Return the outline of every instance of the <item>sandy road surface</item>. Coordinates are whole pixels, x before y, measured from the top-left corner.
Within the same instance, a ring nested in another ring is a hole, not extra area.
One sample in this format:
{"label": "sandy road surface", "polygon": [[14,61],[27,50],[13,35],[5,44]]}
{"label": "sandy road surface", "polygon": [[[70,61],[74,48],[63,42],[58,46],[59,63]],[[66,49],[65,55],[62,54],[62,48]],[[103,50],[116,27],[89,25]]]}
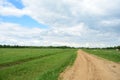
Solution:
{"label": "sandy road surface", "polygon": [[119,64],[105,60],[102,59],[95,56],[89,54],[81,50],[78,50],[77,58],[76,59],[72,67],[68,68],[62,73],[61,72],[60,79],[61,80],[120,80],[120,64]]}

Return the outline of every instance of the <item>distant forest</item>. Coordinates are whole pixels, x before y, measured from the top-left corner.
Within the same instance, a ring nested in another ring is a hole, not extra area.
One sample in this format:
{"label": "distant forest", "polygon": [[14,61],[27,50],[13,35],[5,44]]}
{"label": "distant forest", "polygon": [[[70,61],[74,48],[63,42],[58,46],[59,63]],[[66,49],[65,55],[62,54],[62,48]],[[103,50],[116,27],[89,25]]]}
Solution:
{"label": "distant forest", "polygon": [[[60,48],[65,49],[70,48],[74,48],[76,47],[63,46],[26,46],[12,45],[0,45],[0,48]],[[75,49],[119,49],[120,51],[120,46],[113,46],[115,47],[109,47],[101,48],[97,48],[83,47],[79,47]]]}
{"label": "distant forest", "polygon": [[64,49],[69,48],[73,48],[75,47],[63,46],[25,46],[13,45],[0,45],[0,48],[63,48]]}
{"label": "distant forest", "polygon": [[116,49],[120,50],[120,46],[113,46],[115,47],[110,47],[98,48],[92,48],[86,47],[82,47],[82,49]]}

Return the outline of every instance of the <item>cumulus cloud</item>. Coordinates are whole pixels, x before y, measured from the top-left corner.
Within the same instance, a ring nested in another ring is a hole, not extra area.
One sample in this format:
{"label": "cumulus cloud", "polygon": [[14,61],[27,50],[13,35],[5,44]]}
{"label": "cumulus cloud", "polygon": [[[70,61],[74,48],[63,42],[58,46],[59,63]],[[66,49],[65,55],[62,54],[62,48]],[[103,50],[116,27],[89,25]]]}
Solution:
{"label": "cumulus cloud", "polygon": [[104,20],[100,22],[100,25],[107,26],[112,26],[116,27],[117,25],[117,28],[120,24],[120,19],[113,19],[111,20]]}
{"label": "cumulus cloud", "polygon": [[8,2],[5,0],[0,0],[0,16],[22,16],[28,13],[28,11],[23,9],[21,10],[22,9],[17,9],[14,5],[9,2]]}
{"label": "cumulus cloud", "polygon": [[21,16],[25,15],[30,16],[30,17],[38,22],[49,26],[50,27],[45,29],[37,28],[36,27],[30,28],[25,26],[21,26],[20,24],[5,22],[0,22],[1,27],[0,28],[0,43],[3,44],[9,44],[28,45],[46,45],[44,46],[51,45],[61,45],[74,46],[79,47],[77,46],[92,47],[103,47],[108,46],[119,45],[120,41],[119,34],[120,34],[119,29],[120,31],[120,17],[119,19],[120,10],[119,6],[120,0],[91,0],[42,0],[22,0],[24,7],[23,9],[19,9],[9,2],[5,0],[0,0],[0,16]]}
{"label": "cumulus cloud", "polygon": [[[97,20],[97,18],[98,18],[106,16],[111,16],[115,14],[119,14],[120,13],[119,6],[120,1],[118,0],[91,0],[93,1],[89,0],[73,0],[75,1],[71,0],[38,0],[40,1],[36,0],[22,0],[23,3],[25,7],[25,9],[29,11],[29,12],[28,16],[29,15],[34,19],[41,23],[47,24],[53,27],[56,26],[57,26],[61,27],[61,23],[63,25],[69,26],[73,25],[71,26],[78,24],[82,21],[86,21],[87,18],[89,20],[93,18]],[[36,5],[33,5],[34,4]]]}
{"label": "cumulus cloud", "polygon": [[[118,40],[112,40],[112,38],[116,39],[116,36],[112,34],[113,35],[112,36],[111,35],[111,34],[102,34],[98,31],[93,30],[89,28],[83,23],[80,24],[76,26],[72,27],[71,28],[67,27],[63,29],[59,28],[52,28],[48,29],[34,28],[36,27],[32,28],[24,27],[18,24],[2,22],[0,24],[2,27],[0,27],[0,42],[1,44],[22,45],[32,45],[43,46],[47,46],[51,45],[58,46],[65,45],[70,46],[81,47],[79,46],[83,47],[81,46],[88,47],[104,47],[110,45],[108,46],[112,45],[116,45],[116,42],[120,41]],[[107,41],[108,41],[112,43],[105,42]],[[108,37],[110,36],[111,36],[111,37]],[[104,38],[105,37],[107,38]]]}
{"label": "cumulus cloud", "polygon": [[119,29],[120,31],[120,19],[118,18],[114,19],[101,20],[99,23],[98,21],[98,27],[99,25],[98,30],[104,32],[109,32],[113,34],[115,34],[119,36],[120,32]]}

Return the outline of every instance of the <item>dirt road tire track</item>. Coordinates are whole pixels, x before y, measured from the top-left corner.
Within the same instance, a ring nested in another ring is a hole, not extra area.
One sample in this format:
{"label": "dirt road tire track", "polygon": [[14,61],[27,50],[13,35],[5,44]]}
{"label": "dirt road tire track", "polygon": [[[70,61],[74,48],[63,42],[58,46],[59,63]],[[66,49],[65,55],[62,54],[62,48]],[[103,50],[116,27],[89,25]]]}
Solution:
{"label": "dirt road tire track", "polygon": [[61,72],[60,79],[61,80],[120,80],[120,64],[115,63],[113,62],[98,58],[98,57],[91,55],[81,50],[78,50],[77,57],[72,67],[68,68],[62,73]]}

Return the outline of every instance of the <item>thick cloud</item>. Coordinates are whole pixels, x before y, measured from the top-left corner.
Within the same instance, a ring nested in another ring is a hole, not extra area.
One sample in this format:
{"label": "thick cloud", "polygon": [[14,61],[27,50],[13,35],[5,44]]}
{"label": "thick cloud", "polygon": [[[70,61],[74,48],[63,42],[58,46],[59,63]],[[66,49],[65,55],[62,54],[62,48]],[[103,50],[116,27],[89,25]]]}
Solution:
{"label": "thick cloud", "polygon": [[[65,25],[66,26],[72,26],[78,24],[83,21],[87,23],[85,24],[91,24],[87,21],[93,20],[97,20],[101,18],[104,19],[104,17],[109,18],[114,17],[119,14],[120,14],[119,4],[120,2],[119,0],[91,0],[93,1],[89,0],[38,0],[40,1],[36,0],[22,0],[25,7],[26,8],[24,9],[29,11],[28,15],[29,15],[34,19],[41,23],[47,24],[53,27],[55,26],[60,27]],[[92,23],[94,23],[93,21]]]}
{"label": "thick cloud", "polygon": [[94,47],[102,47],[116,45],[120,40],[116,40],[118,39],[116,35],[115,34],[107,33],[102,33],[98,31],[93,30],[87,27],[84,23],[80,23],[78,26],[70,27],[71,28],[65,27],[64,29],[62,28],[53,28],[47,29],[35,28],[27,28],[20,26],[22,25],[17,24],[1,22],[0,25],[3,27],[0,27],[0,43],[2,44],[6,44],[17,45],[15,44],[22,45],[35,45],[40,46],[44,45],[45,46],[52,45],[56,46],[57,45],[63,45],[72,46],[79,47],[77,46]]}
{"label": "thick cloud", "polygon": [[42,0],[22,0],[24,7],[23,9],[19,9],[9,2],[5,0],[0,0],[0,16],[21,16],[25,15],[29,16],[33,19],[40,23],[47,25],[48,25],[49,28],[44,29],[33,27],[35,28],[27,28],[16,23],[0,22],[1,27],[0,28],[0,43],[3,44],[10,44],[29,45],[62,45],[73,46],[98,47],[112,46],[116,45],[120,45],[120,37],[118,37],[120,33],[119,31],[120,29],[120,15],[119,17],[120,12],[119,3],[120,5],[120,0],[91,0]]}

